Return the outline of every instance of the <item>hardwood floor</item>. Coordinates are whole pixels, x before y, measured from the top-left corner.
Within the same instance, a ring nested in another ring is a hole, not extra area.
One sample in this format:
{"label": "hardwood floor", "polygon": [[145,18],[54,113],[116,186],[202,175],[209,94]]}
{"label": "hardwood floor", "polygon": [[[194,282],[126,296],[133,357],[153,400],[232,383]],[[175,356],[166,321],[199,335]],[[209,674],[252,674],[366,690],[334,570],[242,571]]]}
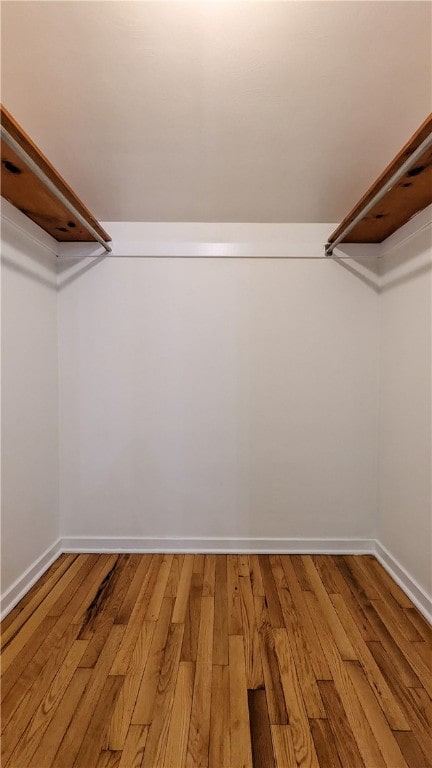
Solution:
{"label": "hardwood floor", "polygon": [[2,768],[252,768],[424,768],[431,766],[432,692],[432,631],[404,594],[372,556],[184,555],[62,555],[2,623]]}

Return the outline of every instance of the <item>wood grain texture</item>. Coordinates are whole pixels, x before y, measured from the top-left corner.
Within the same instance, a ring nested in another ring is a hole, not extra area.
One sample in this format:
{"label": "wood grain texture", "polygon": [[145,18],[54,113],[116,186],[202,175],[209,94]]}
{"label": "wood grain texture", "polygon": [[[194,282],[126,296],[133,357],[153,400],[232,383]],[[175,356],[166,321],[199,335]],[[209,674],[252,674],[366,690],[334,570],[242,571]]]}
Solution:
{"label": "wood grain texture", "polygon": [[3,645],[5,663],[2,668],[2,765],[11,768],[216,768],[432,768],[432,669],[432,631],[407,598],[371,556],[197,555],[85,555],[62,556],[4,621]]}
{"label": "wood grain texture", "polygon": [[[95,239],[55,196],[49,191],[39,179],[4,141],[1,141],[1,181],[2,195],[58,241],[94,241]],[[6,109],[0,104],[1,123],[4,127],[64,196],[106,242],[111,239],[79,198]]]}
{"label": "wood grain texture", "polygon": [[[344,239],[343,242],[381,242],[403,225],[414,215],[432,202],[432,147],[428,148],[416,162],[415,164],[384,196]],[[408,141],[398,154],[389,164],[380,176],[372,185],[329,238],[329,242],[333,242],[382,188],[411,155],[432,132],[432,115],[429,115],[413,136]]]}

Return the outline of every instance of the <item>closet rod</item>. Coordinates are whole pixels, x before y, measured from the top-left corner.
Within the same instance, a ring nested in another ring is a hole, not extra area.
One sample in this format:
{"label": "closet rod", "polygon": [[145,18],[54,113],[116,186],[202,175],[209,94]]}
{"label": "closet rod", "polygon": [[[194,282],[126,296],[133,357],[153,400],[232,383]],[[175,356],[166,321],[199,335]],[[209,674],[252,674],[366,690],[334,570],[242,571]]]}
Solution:
{"label": "closet rod", "polygon": [[332,256],[334,250],[355,227],[372,209],[392,188],[416,162],[432,144],[432,132],[418,147],[400,167],[383,187],[377,193],[333,242],[328,242],[325,246],[325,254],[327,257]]}
{"label": "closet rod", "polygon": [[69,201],[65,196],[39,167],[37,164],[22,147],[9,133],[2,124],[1,127],[1,138],[39,179],[44,185],[82,225],[109,254],[113,250],[108,244],[85,218]]}

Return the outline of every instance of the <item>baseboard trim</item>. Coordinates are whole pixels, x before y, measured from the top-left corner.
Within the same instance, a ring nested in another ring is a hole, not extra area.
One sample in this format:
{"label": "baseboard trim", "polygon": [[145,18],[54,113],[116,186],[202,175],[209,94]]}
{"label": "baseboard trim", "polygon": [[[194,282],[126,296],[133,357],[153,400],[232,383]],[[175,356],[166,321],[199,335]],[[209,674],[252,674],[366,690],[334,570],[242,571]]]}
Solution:
{"label": "baseboard trim", "polygon": [[140,537],[65,537],[61,540],[63,552],[108,553],[114,552],[125,553],[244,553],[315,554],[368,554],[374,552],[374,539],[342,539],[275,538],[197,537],[186,538],[178,537],[164,538]]}
{"label": "baseboard trim", "polygon": [[377,540],[375,542],[375,556],[392,578],[401,588],[429,623],[432,624],[432,598],[427,593],[390,552]]}
{"label": "baseboard trim", "polygon": [[389,551],[378,541],[373,539],[327,538],[310,539],[306,538],[273,538],[197,537],[185,538],[177,537],[165,538],[143,537],[70,537],[58,538],[1,596],[1,620],[5,617],[25,595],[56,559],[63,553],[197,553],[220,554],[224,553],[333,554],[374,554],[389,574],[407,595],[430,624],[432,624],[432,599]]}
{"label": "baseboard trim", "polygon": [[25,595],[38,580],[60,555],[62,552],[62,539],[60,538],[50,546],[40,557],[36,559],[17,580],[1,595],[0,602],[1,620],[5,617]]}

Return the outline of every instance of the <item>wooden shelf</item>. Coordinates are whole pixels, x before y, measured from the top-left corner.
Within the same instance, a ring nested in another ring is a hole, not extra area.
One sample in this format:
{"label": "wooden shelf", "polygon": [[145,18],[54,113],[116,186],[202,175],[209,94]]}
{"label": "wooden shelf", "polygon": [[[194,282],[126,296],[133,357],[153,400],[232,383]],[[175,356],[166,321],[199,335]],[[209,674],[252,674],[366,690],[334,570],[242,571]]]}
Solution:
{"label": "wooden shelf", "polygon": [[[96,240],[84,227],[46,187],[5,142],[1,140],[1,194],[5,198],[58,241],[74,242],[76,241],[89,242]],[[7,131],[55,185],[58,189],[105,241],[112,240],[86,207],[29,137],[4,107],[0,105],[1,123]]]}
{"label": "wooden shelf", "polygon": [[[432,149],[430,146],[414,165],[401,179],[351,231],[341,242],[360,243],[380,243],[402,226],[415,214],[432,203]],[[376,181],[331,235],[328,242],[332,243],[355,218],[411,155],[432,132],[432,115],[429,116]]]}

